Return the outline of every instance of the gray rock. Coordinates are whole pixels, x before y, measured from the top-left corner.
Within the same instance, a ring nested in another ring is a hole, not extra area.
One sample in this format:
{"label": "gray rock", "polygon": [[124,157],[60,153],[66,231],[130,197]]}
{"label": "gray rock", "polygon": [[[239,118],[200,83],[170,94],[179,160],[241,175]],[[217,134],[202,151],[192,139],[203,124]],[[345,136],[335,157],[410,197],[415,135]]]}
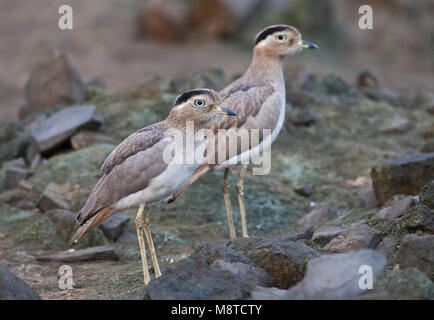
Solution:
{"label": "gray rock", "polygon": [[363,88],[362,91],[367,97],[373,100],[380,101],[384,101],[392,105],[397,106],[401,106],[406,107],[408,106],[408,102],[401,96],[397,93],[393,91],[383,88],[376,89],[374,88]]}
{"label": "gray rock", "polygon": [[320,80],[317,84],[314,89],[315,92],[327,95],[330,95],[342,97],[353,97],[357,96],[357,90],[353,88],[341,78],[333,74],[328,74]]}
{"label": "gray rock", "polygon": [[116,242],[120,244],[136,244],[138,243],[138,239],[137,234],[124,229],[116,239]]}
{"label": "gray rock", "polygon": [[426,205],[418,205],[409,209],[400,220],[403,221],[405,227],[408,231],[413,233],[419,230],[424,231],[430,233],[434,233],[434,210],[429,209]]}
{"label": "gray rock", "polygon": [[209,265],[213,264],[217,260],[223,260],[230,263],[234,263],[239,262],[247,264],[251,264],[251,261],[243,255],[231,248],[220,244],[212,243],[202,243],[195,248],[195,252],[191,255],[191,259],[200,264]]}
{"label": "gray rock", "polygon": [[57,192],[58,188],[57,184],[51,183],[46,187],[37,204],[37,207],[43,212],[45,212],[54,209],[62,209],[69,210],[69,205],[62,195]]}
{"label": "gray rock", "polygon": [[110,217],[102,223],[99,226],[99,227],[107,238],[111,240],[116,240],[116,239],[121,233],[122,232],[129,221],[129,217],[126,213],[122,212],[114,215]]}
{"label": "gray rock", "polygon": [[294,287],[289,290],[283,299],[324,299],[328,300],[337,299],[350,299],[359,295],[365,291],[358,286],[363,273],[359,273],[360,267],[364,265],[372,267],[373,283],[374,287],[376,283],[376,278],[382,271],[387,262],[381,254],[372,250],[360,250],[341,254],[330,255],[326,255],[313,259],[308,262],[306,275],[302,281]]}
{"label": "gray rock", "polygon": [[71,137],[70,140],[73,149],[77,150],[88,147],[89,146],[93,144],[102,144],[100,143],[114,144],[116,143],[113,138],[110,137],[101,133],[93,131],[81,131]]}
{"label": "gray rock", "polygon": [[426,274],[432,281],[434,278],[434,235],[421,235],[409,234],[404,236],[403,240],[401,242],[397,257],[397,262],[400,266],[401,269],[403,269],[411,267],[415,267]]}
{"label": "gray rock", "polygon": [[390,236],[385,236],[381,242],[380,242],[375,250],[380,253],[386,258],[388,265],[395,265],[397,252],[399,247],[398,242],[394,237]]}
{"label": "gray rock", "polygon": [[345,230],[341,227],[337,226],[324,226],[315,231],[311,240],[321,246],[323,246],[330,242],[331,240],[343,232]]}
{"label": "gray rock", "polygon": [[218,259],[210,266],[213,268],[229,271],[235,275],[244,274],[248,274],[255,280],[255,284],[260,286],[271,287],[274,283],[271,277],[262,269],[254,266],[239,262],[230,263],[223,260]]}
{"label": "gray rock", "polygon": [[72,104],[80,101],[83,97],[83,83],[79,74],[75,68],[71,64],[66,54],[57,50],[48,56],[46,60],[38,64],[32,71],[26,86],[26,96],[27,102],[19,111],[19,116],[22,120],[30,114],[39,112],[58,104]]}
{"label": "gray rock", "polygon": [[253,290],[258,282],[255,274],[247,273],[235,273],[217,268],[211,267],[205,264],[199,263],[191,258],[187,258],[172,266],[167,269],[160,278],[151,281],[147,286],[144,294],[134,296],[135,299],[139,298],[143,299],[158,300],[176,300],[180,299],[184,300],[201,299],[225,299],[234,300],[245,299],[249,297],[249,292]]}
{"label": "gray rock", "polygon": [[46,262],[50,261],[59,262],[76,262],[92,260],[92,261],[101,260],[119,260],[120,254],[120,250],[114,247],[102,246],[98,247],[94,247],[72,251],[67,251],[51,255],[38,257],[37,260],[41,262]]}
{"label": "gray rock", "polygon": [[67,142],[69,138],[81,129],[94,129],[99,127],[103,121],[102,117],[94,105],[85,105],[81,106],[76,106],[65,108],[52,115],[51,117],[35,126],[32,130],[32,135],[37,145],[38,149],[41,153],[48,153],[54,150],[58,147]]}
{"label": "gray rock", "polygon": [[259,286],[254,289],[250,294],[252,300],[282,300],[286,297],[288,290],[283,290],[278,288],[272,287],[263,287]]}
{"label": "gray rock", "polygon": [[313,186],[311,185],[305,185],[294,189],[295,192],[300,195],[304,197],[310,197],[313,193]]}
{"label": "gray rock", "polygon": [[38,152],[33,158],[30,165],[30,169],[33,171],[37,169],[44,161],[44,160],[40,154]]}
{"label": "gray rock", "polygon": [[21,180],[18,184],[18,188],[25,191],[29,191],[33,190],[33,184],[29,181],[25,180]]}
{"label": "gray rock", "polygon": [[433,291],[433,283],[427,276],[427,275],[415,268],[411,267],[403,270],[391,270],[386,272],[385,275],[380,278],[374,288],[373,292],[363,296],[362,299],[376,299],[374,300],[383,299],[392,300],[403,299],[407,300],[412,299],[419,300],[432,298]]}
{"label": "gray rock", "polygon": [[424,205],[425,205],[431,209],[434,209],[434,180],[431,181],[425,185],[421,191],[420,196],[420,203]]}
{"label": "gray rock", "polygon": [[384,205],[391,196],[399,194],[415,195],[419,193],[423,186],[434,179],[434,153],[427,154],[420,154],[394,160],[384,161],[374,166],[371,171],[371,175],[373,182],[373,187],[380,205]]}
{"label": "gray rock", "polygon": [[382,133],[389,134],[402,134],[406,133],[412,129],[414,128],[414,124],[407,119],[405,118],[394,118],[392,119],[386,119],[380,126],[380,130]]}
{"label": "gray rock", "polygon": [[385,219],[394,219],[399,217],[403,215],[406,210],[412,205],[414,205],[414,197],[410,196],[396,202],[393,206],[384,208],[379,211],[378,214],[379,217]]}
{"label": "gray rock", "polygon": [[41,300],[41,297],[22,280],[10,271],[3,265],[0,264],[0,300]]}
{"label": "gray rock", "polygon": [[319,253],[304,243],[294,242],[286,239],[276,238],[260,244],[256,246],[251,250],[241,251],[258,266],[263,269],[273,278],[278,288],[286,289],[302,280],[305,273],[308,260],[313,258],[319,256]]}
{"label": "gray rock", "polygon": [[338,216],[336,209],[331,206],[327,203],[322,203],[317,205],[308,213],[304,217],[300,218],[297,222],[298,225],[307,226],[311,226],[316,229],[326,222],[335,218]]}
{"label": "gray rock", "polygon": [[381,232],[374,229],[364,224],[352,224],[348,229],[344,231],[334,238],[326,245],[322,249],[322,251],[330,253],[336,253],[347,252],[352,250],[367,249],[375,249],[381,241],[385,235]]}
{"label": "gray rock", "polygon": [[356,82],[356,86],[360,87],[361,88],[372,88],[377,89],[381,87],[377,78],[371,71],[367,70],[362,70],[357,76]]}
{"label": "gray rock", "polygon": [[7,187],[8,189],[12,189],[17,188],[19,183],[21,180],[25,180],[33,175],[32,171],[27,169],[15,167],[11,167],[6,170],[6,175]]}

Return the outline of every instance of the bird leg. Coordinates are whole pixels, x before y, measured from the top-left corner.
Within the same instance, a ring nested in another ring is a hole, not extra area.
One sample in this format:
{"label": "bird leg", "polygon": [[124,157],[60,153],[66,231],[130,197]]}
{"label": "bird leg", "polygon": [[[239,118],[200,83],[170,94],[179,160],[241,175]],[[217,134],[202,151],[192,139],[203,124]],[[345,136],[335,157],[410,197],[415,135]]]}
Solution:
{"label": "bird leg", "polygon": [[229,190],[229,185],[227,180],[228,176],[229,170],[227,167],[224,172],[224,176],[222,182],[222,186],[224,199],[228,218],[229,231],[231,240],[236,238],[235,230],[232,213],[231,206]]}
{"label": "bird leg", "polygon": [[149,224],[147,221],[146,212],[144,212],[144,225],[143,227],[144,231],[148,244],[153,264],[156,278],[159,278],[161,275],[161,271],[158,262],[154,245],[152,238]]}
{"label": "bird leg", "polygon": [[138,211],[135,222],[137,234],[139,242],[141,256],[143,272],[145,287],[150,281],[150,276],[149,274],[147,260],[145,247],[143,235],[144,217],[144,213],[145,205],[141,204]]}
{"label": "bird leg", "polygon": [[239,178],[237,182],[237,188],[236,186],[240,211],[242,228],[242,235],[244,238],[248,237],[247,228],[246,218],[245,207],[244,199],[243,186],[243,180],[246,173],[246,166],[244,165],[243,164],[242,169]]}

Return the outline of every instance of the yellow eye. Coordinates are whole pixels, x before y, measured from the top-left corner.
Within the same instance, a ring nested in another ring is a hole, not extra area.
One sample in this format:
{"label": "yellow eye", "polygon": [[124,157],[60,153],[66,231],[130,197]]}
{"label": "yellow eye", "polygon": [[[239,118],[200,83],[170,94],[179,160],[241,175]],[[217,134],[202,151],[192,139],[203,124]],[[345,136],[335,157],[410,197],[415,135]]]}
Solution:
{"label": "yellow eye", "polygon": [[278,42],[282,42],[286,41],[286,36],[283,34],[278,34],[275,36],[275,40]]}
{"label": "yellow eye", "polygon": [[194,104],[196,107],[201,108],[205,107],[205,105],[206,105],[204,100],[202,99],[196,99],[195,101],[194,99]]}

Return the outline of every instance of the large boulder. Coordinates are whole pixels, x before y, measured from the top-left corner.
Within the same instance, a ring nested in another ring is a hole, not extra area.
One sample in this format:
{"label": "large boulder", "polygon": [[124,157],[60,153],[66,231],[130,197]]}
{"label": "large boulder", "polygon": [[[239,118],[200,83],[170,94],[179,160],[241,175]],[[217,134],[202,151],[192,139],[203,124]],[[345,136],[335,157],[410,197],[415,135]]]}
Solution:
{"label": "large boulder", "polygon": [[313,258],[319,256],[319,253],[306,244],[292,241],[287,237],[275,237],[277,238],[262,239],[260,238],[238,239],[230,244],[258,266],[266,271],[273,279],[279,288],[286,289],[302,280],[305,274],[307,262]]}
{"label": "large boulder", "polygon": [[245,299],[249,297],[249,292],[253,290],[256,286],[268,287],[273,285],[273,281],[267,273],[250,262],[248,258],[225,246],[212,243],[206,243],[197,247],[195,252],[192,256],[181,261],[175,265],[167,268],[161,277],[150,282],[147,286],[144,293],[138,293],[132,296],[133,299],[182,299],[186,300],[195,299]]}
{"label": "large boulder", "polygon": [[58,104],[69,105],[81,101],[83,97],[84,84],[77,70],[72,65],[65,53],[58,50],[49,55],[33,69],[26,85],[26,96],[27,102],[19,111],[19,118],[23,119],[32,113],[39,112]]}
{"label": "large boulder", "polygon": [[375,287],[376,279],[385,266],[386,262],[382,255],[372,250],[361,250],[340,254],[323,256],[313,259],[308,263],[306,276],[298,285],[290,289],[285,297],[287,299],[349,299],[357,296],[365,292],[359,285],[360,280],[364,273],[360,271],[361,266],[369,266],[372,270],[373,283]]}
{"label": "large boulder", "polygon": [[434,153],[429,153],[427,154],[419,154],[394,160],[390,160],[382,162],[372,167],[371,174],[373,182],[373,187],[378,200],[382,206],[390,197],[397,194],[415,195],[419,193],[423,186],[434,179]]}
{"label": "large boulder", "polygon": [[377,278],[384,268],[386,263],[384,257],[380,254],[372,250],[360,250],[346,253],[330,255],[325,255],[313,259],[308,262],[307,271],[306,275],[302,281],[288,290],[279,290],[276,288],[257,288],[251,292],[252,299],[281,300],[323,300],[352,299],[360,296],[361,294],[366,293],[369,288],[364,289],[360,284],[367,285],[369,281],[362,279],[363,275],[372,271],[372,286],[375,287],[377,282]]}
{"label": "large boulder", "polygon": [[41,297],[22,280],[10,271],[3,265],[0,265],[0,300],[41,300]]}

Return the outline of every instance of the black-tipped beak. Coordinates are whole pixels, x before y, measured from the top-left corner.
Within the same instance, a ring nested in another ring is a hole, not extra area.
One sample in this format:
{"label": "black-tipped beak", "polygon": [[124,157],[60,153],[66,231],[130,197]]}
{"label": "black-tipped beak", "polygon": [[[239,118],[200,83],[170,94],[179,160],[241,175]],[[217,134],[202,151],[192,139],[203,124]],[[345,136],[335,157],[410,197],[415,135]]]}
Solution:
{"label": "black-tipped beak", "polygon": [[308,41],[302,40],[301,43],[301,47],[304,48],[311,49],[315,49],[319,48],[319,46],[313,43]]}
{"label": "black-tipped beak", "polygon": [[235,112],[228,108],[221,106],[217,107],[217,109],[218,109],[220,113],[231,116],[237,116],[237,114]]}

